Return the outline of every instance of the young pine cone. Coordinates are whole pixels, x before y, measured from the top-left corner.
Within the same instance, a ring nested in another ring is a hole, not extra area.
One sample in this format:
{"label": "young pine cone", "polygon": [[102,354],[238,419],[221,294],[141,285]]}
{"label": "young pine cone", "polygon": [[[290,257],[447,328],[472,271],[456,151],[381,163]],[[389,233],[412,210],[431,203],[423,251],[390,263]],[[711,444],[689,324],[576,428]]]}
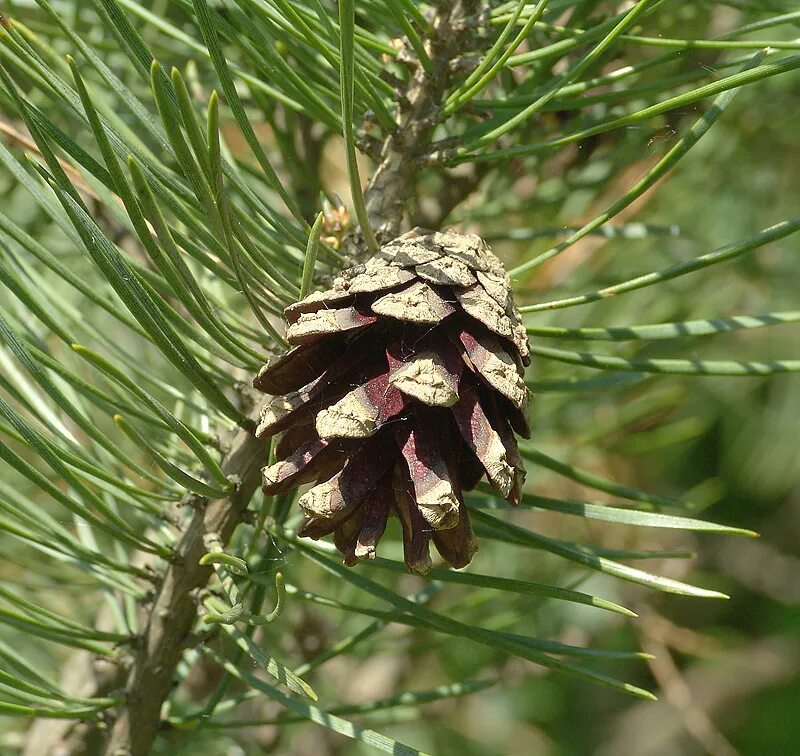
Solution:
{"label": "young pine cone", "polygon": [[327,291],[313,293],[285,310],[291,350],[267,362],[253,382],[257,389],[277,396],[265,403],[256,433],[260,438],[282,433],[275,450],[278,462],[262,470],[265,494],[284,493],[310,482],[316,484],[298,500],[307,518],[299,534],[317,539],[332,533],[346,564],[373,557],[391,514],[401,521],[406,565],[417,574],[430,569],[429,541],[450,565],[459,568],[469,563],[477,547],[462,493],[475,487],[484,474],[500,496],[517,505],[525,473],[513,432],[529,438],[526,413],[529,394],[522,376],[529,359],[526,333],[511,297],[509,280],[501,263],[478,236],[415,229],[381,248],[366,264],[343,271]]}

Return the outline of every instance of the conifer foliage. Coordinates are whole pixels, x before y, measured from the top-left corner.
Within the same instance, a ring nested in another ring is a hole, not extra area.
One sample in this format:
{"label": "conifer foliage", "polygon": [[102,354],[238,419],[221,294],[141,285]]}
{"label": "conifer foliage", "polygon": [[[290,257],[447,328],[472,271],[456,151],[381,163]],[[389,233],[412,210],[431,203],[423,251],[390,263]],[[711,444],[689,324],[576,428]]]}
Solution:
{"label": "conifer foliage", "polygon": [[[260,752],[251,723],[275,725],[275,751],[289,754],[306,732],[397,755],[462,749],[467,731],[408,711],[433,701],[480,695],[514,661],[515,676],[533,665],[643,699],[653,698],[641,652],[605,648],[596,628],[624,629],[641,588],[705,600],[723,596],[664,563],[688,553],[653,540],[653,528],[746,536],[752,531],[711,523],[677,480],[665,484],[636,463],[642,426],[659,449],[684,451],[700,432],[689,401],[698,383],[726,376],[761,380],[800,370],[800,359],[758,339],[758,329],[800,321],[797,307],[776,310],[769,297],[797,258],[780,256],[800,219],[747,216],[708,237],[645,213],[672,168],[699,160],[694,147],[725,120],[737,92],[773,98],[764,83],[797,83],[797,10],[780,12],[781,2],[374,0],[9,0],[0,18],[0,575],[0,752],[122,755]],[[363,661],[389,647],[405,656],[392,688],[355,704],[340,682],[371,670]],[[775,257],[739,276],[738,260],[770,245]],[[422,722],[396,740],[376,715]],[[712,149],[702,157],[704,172],[719,170]],[[663,394],[655,374],[675,376]]]}

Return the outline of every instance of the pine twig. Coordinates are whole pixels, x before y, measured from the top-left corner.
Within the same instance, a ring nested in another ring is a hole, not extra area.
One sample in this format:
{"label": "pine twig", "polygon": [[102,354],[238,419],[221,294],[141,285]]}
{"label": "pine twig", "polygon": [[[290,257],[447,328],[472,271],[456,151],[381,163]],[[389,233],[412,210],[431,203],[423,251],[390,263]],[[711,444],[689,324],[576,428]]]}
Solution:
{"label": "pine twig", "polygon": [[[259,485],[261,468],[265,462],[263,444],[255,439],[250,428],[241,428],[233,438],[223,468],[226,475],[238,477],[239,483],[232,497],[208,502],[198,509],[178,542],[175,557],[166,569],[155,600],[148,608],[140,643],[133,658],[126,687],[127,702],[112,726],[106,752],[110,756],[143,756],[148,753],[161,725],[160,713],[163,702],[172,690],[175,670],[186,647],[186,643],[198,610],[192,596],[211,579],[212,568],[197,564],[205,552],[203,537],[210,532],[219,533],[221,544],[227,543]],[[415,65],[411,83],[399,108],[397,129],[384,140],[380,154],[380,162],[365,190],[367,212],[380,241],[399,235],[407,201],[413,195],[417,165],[429,147],[442,98],[448,87],[452,70],[448,62],[461,53],[468,34],[465,21],[474,3],[468,0],[443,3],[434,18],[428,43],[432,66],[430,74],[419,62]],[[88,753],[86,746],[96,738],[95,728],[84,727],[62,737],[61,744],[65,756],[76,756]],[[350,237],[344,246],[350,260],[367,256],[362,240]]]}
{"label": "pine twig", "polygon": [[144,632],[132,664],[127,686],[127,703],[114,724],[106,753],[115,756],[139,756],[148,753],[159,728],[161,707],[173,686],[174,672],[186,647],[186,642],[198,612],[193,593],[207,583],[213,572],[212,568],[198,563],[206,551],[203,538],[208,533],[218,533],[222,544],[227,543],[259,485],[265,453],[264,444],[255,438],[250,427],[238,429],[231,442],[231,449],[222,467],[227,476],[236,476],[239,482],[233,495],[228,498],[209,502],[198,508],[176,546],[174,558],[164,574],[158,593],[149,610]]}
{"label": "pine twig", "polygon": [[[410,80],[404,92],[398,94],[397,128],[383,142],[378,165],[367,185],[365,192],[366,207],[370,224],[380,244],[395,238],[400,234],[407,201],[412,197],[415,186],[415,176],[431,145],[432,133],[439,122],[441,101],[449,86],[453,73],[450,62],[461,54],[470,36],[469,26],[465,22],[477,4],[469,0],[459,0],[451,3],[442,3],[431,25],[431,31],[427,44],[430,60],[430,72],[418,61],[411,61],[412,70]],[[350,260],[361,261],[364,257],[364,245],[352,236],[344,242],[344,253]]]}

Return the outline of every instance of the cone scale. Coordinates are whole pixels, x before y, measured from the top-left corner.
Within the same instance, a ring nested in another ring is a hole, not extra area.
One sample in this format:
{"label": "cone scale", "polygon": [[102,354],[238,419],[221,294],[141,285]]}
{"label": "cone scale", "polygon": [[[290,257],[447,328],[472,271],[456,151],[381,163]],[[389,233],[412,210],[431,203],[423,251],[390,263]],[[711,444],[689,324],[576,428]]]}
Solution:
{"label": "cone scale", "polygon": [[400,519],[406,564],[412,572],[424,573],[431,567],[431,543],[446,562],[457,569],[468,564],[478,547],[462,495],[485,477],[500,497],[518,505],[525,472],[514,435],[530,436],[527,415],[529,393],[522,377],[529,358],[526,333],[512,298],[508,275],[484,241],[476,236],[416,229],[383,246],[366,264],[343,271],[328,290],[313,293],[285,310],[289,351],[270,360],[252,382],[256,389],[273,396],[264,405],[256,433],[261,439],[280,434],[276,450],[277,461],[262,471],[265,494],[284,493],[311,483],[298,502],[307,518],[298,534],[316,539],[331,535],[348,566],[374,556],[390,516]]}

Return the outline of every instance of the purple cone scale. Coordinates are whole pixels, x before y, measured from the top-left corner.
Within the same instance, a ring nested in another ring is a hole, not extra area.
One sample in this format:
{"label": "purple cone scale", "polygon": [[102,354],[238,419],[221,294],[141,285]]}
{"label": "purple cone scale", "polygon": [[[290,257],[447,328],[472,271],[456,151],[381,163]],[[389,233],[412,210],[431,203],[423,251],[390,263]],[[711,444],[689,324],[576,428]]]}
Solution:
{"label": "purple cone scale", "polygon": [[298,502],[306,517],[299,535],[317,539],[330,535],[349,566],[374,556],[390,517],[399,518],[406,564],[411,571],[424,574],[431,566],[431,544],[448,564],[459,569],[469,563],[478,547],[462,495],[485,478],[501,498],[518,505],[525,472],[513,434],[529,435],[527,412],[529,393],[522,375],[530,360],[526,333],[512,298],[510,282],[500,261],[479,236],[416,229],[383,246],[366,264],[343,271],[328,290],[316,292],[287,308],[289,351],[270,360],[254,380],[254,387],[273,396],[264,404],[256,434],[262,438],[279,435],[275,463],[263,469],[263,489],[268,495],[287,492],[310,483]]}

